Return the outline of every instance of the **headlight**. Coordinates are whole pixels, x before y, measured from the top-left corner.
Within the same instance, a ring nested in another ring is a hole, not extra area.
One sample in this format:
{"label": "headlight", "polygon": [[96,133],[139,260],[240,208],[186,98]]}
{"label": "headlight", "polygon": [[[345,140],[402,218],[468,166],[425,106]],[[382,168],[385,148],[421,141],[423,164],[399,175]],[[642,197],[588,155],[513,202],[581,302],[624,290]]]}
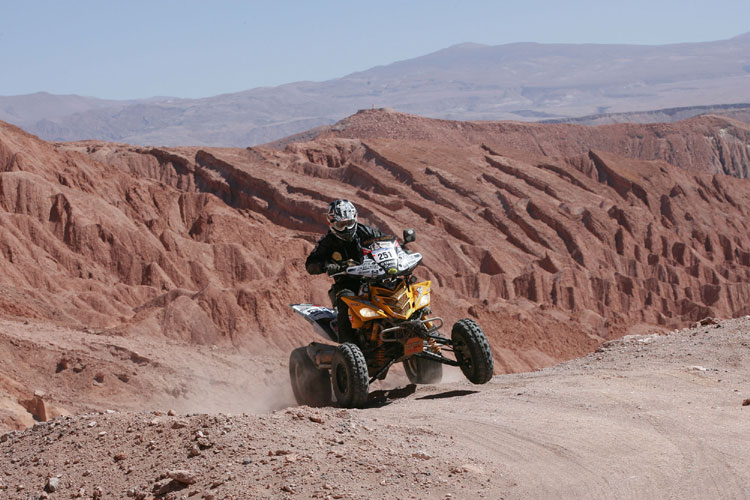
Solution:
{"label": "headlight", "polygon": [[416,309],[426,306],[430,304],[430,293],[427,293],[420,296],[415,306]]}
{"label": "headlight", "polygon": [[363,307],[359,309],[359,315],[363,318],[372,318],[379,317],[380,313],[377,311],[373,309],[365,307]]}

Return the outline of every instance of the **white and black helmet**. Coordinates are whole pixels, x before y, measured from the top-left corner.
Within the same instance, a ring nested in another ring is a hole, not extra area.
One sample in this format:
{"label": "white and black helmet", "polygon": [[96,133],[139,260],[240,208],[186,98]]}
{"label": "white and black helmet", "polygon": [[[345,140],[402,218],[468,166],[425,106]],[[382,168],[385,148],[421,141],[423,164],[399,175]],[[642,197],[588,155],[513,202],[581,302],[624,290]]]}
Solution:
{"label": "white and black helmet", "polygon": [[331,232],[337,237],[348,242],[352,240],[357,228],[357,211],[353,203],[346,199],[333,200],[328,206],[327,213],[327,219]]}

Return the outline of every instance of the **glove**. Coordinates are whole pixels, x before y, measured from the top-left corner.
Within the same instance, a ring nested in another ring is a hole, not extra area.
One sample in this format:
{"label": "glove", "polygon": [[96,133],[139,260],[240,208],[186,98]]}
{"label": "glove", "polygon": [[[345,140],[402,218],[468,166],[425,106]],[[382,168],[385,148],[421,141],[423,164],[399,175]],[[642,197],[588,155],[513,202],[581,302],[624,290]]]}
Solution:
{"label": "glove", "polygon": [[326,273],[330,276],[335,274],[341,271],[342,267],[343,266],[339,264],[334,262],[331,262],[325,265]]}

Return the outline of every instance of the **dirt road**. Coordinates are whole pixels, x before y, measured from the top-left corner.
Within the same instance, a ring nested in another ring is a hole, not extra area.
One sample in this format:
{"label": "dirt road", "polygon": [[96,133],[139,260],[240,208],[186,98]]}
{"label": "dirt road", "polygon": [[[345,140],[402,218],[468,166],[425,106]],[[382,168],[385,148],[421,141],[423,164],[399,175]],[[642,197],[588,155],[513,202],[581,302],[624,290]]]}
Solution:
{"label": "dirt road", "polygon": [[[496,376],[489,384],[479,387],[463,382],[455,371],[446,374],[447,383],[391,392],[376,392],[371,407],[361,410],[291,407],[266,413],[236,415],[151,412],[96,412],[61,418],[0,437],[0,498],[39,498],[50,477],[60,477],[54,492],[44,493],[53,499],[82,494],[82,498],[276,498],[479,498],[498,499],[593,498],[748,498],[750,478],[750,319],[740,319],[659,336],[625,337],[584,358],[535,372]],[[198,356],[196,362],[208,362],[209,354]]]}

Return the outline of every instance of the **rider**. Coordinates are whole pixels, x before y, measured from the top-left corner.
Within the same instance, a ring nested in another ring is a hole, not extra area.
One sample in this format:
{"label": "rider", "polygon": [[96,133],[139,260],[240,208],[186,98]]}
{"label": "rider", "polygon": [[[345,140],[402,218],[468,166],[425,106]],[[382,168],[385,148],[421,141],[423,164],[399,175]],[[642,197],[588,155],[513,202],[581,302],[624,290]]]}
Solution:
{"label": "rider", "polygon": [[[375,238],[383,236],[382,232],[375,228],[357,222],[357,211],[354,205],[347,199],[338,199],[329,203],[327,211],[327,219],[329,226],[329,231],[318,242],[306,261],[306,268],[309,274],[320,274],[324,272],[333,275],[346,269],[346,261],[352,259],[361,264],[362,258],[362,243]],[[357,294],[361,283],[359,278],[343,274],[334,277],[334,283],[329,291],[329,296],[333,304],[337,307],[338,315],[337,321],[339,338],[340,342],[356,342],[356,337],[351,325],[347,305],[340,297],[345,296],[353,296]]]}

